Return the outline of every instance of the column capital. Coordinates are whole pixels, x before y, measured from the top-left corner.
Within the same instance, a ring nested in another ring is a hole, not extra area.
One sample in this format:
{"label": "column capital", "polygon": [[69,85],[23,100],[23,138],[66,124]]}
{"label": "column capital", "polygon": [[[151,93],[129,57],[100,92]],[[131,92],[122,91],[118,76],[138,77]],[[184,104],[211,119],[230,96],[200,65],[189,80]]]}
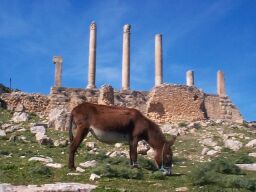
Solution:
{"label": "column capital", "polygon": [[94,21],[92,21],[90,25],[90,30],[96,30],[96,22]]}
{"label": "column capital", "polygon": [[53,58],[53,62],[54,64],[58,63],[62,63],[63,61],[63,60],[62,56],[54,56]]}
{"label": "column capital", "polygon": [[123,32],[126,33],[130,33],[131,27],[131,25],[129,24],[125,24],[123,27]]}

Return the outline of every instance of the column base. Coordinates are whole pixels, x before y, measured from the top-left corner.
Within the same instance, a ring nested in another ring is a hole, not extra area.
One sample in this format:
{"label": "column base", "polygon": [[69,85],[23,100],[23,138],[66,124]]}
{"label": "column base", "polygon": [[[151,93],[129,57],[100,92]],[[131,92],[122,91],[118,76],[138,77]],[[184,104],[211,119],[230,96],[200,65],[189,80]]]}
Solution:
{"label": "column base", "polygon": [[85,88],[90,89],[95,89],[97,87],[94,85],[87,85],[87,87]]}

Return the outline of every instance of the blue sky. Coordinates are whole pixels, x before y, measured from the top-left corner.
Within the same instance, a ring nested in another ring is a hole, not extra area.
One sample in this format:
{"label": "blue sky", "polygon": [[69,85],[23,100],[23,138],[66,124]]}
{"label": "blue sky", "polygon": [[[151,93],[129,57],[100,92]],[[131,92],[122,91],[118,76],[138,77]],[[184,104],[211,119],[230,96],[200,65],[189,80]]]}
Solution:
{"label": "blue sky", "polygon": [[154,84],[154,36],[158,33],[163,33],[164,83],[185,84],[185,72],[191,68],[195,73],[195,83],[198,88],[202,88],[207,93],[216,93],[216,73],[220,68],[225,74],[227,93],[241,111],[243,116],[248,120],[256,120],[256,85],[256,1],[252,0],[148,0],[135,1],[129,0],[41,0],[0,0],[0,82],[8,86],[10,77],[12,78],[13,86],[26,92],[36,92],[48,94],[54,80],[54,66],[51,59],[55,55],[62,55],[64,59],[63,68],[63,86],[84,88],[87,84],[89,25],[93,19],[97,24],[97,64],[96,83],[98,88],[104,84],[110,84],[116,89],[120,89],[121,85],[122,26],[127,23],[132,24],[131,35],[131,88],[137,90],[151,90]]}

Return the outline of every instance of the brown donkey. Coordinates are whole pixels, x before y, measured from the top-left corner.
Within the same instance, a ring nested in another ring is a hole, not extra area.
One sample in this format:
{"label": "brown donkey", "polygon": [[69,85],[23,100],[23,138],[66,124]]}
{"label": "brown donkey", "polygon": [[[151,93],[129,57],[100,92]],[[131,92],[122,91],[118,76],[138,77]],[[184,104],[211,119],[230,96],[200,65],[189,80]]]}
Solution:
{"label": "brown donkey", "polygon": [[[125,142],[129,144],[130,163],[132,167],[137,167],[137,145],[140,140],[146,140],[155,152],[155,161],[159,169],[165,172],[165,174],[169,175],[171,174],[172,160],[172,152],[171,147],[174,143],[175,139],[171,141],[167,141],[157,124],[147,118],[136,109],[125,108],[101,105],[89,103],[82,103],[73,109],[71,113],[69,129],[70,142],[69,151],[69,160],[68,165],[69,169],[75,169],[74,162],[74,156],[77,149],[80,144],[89,131],[99,140],[106,143]],[[75,137],[73,137],[72,128],[73,123],[75,124],[77,129]]]}

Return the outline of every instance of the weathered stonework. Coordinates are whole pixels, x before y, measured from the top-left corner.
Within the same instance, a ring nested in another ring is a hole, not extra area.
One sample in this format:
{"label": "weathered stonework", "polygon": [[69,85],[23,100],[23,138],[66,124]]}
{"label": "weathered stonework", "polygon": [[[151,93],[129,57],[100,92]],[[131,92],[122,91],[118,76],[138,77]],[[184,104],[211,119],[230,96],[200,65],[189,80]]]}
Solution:
{"label": "weathered stonework", "polygon": [[207,115],[207,118],[215,120],[218,119],[229,120],[235,122],[241,123],[243,122],[243,118],[240,113],[238,109],[236,107],[227,96],[224,96],[220,97],[217,95],[206,95],[205,98],[205,107]]}
{"label": "weathered stonework", "polygon": [[150,92],[126,90],[115,90],[110,86],[103,86],[100,90],[96,89],[79,89],[59,87],[52,87],[49,96],[39,95],[41,94],[29,94],[21,92],[4,93],[0,95],[0,100],[10,111],[28,112],[35,113],[40,116],[49,119],[49,126],[54,128],[57,130],[65,131],[68,127],[68,120],[70,112],[74,107],[84,102],[89,102],[99,104],[120,106],[123,107],[135,108],[139,110],[144,114],[153,120],[161,123],[183,121],[193,121],[209,119],[217,120],[218,119],[242,123],[243,119],[239,111],[230,100],[227,96],[222,96],[206,94],[194,86],[178,85],[163,84],[156,87]]}
{"label": "weathered stonework", "polygon": [[191,121],[202,120],[206,118],[204,107],[204,93],[198,89],[194,87],[190,87],[182,85],[169,85],[163,84],[163,85],[156,87],[151,91],[148,102],[147,107],[147,115],[151,118],[156,120],[159,122],[182,121],[186,120],[187,121]]}
{"label": "weathered stonework", "polygon": [[98,100],[98,104],[109,105],[114,105],[114,90],[112,86],[108,85],[104,85],[100,88],[100,92]]}
{"label": "weathered stonework", "polygon": [[48,107],[50,100],[47,96],[39,94],[31,94],[20,92],[13,92],[11,93],[6,93],[0,94],[0,101],[1,99],[3,103],[4,101],[4,106],[9,110],[14,111],[18,111],[20,112],[21,110],[27,112],[34,113],[42,117],[44,117],[48,115],[49,111]]}

